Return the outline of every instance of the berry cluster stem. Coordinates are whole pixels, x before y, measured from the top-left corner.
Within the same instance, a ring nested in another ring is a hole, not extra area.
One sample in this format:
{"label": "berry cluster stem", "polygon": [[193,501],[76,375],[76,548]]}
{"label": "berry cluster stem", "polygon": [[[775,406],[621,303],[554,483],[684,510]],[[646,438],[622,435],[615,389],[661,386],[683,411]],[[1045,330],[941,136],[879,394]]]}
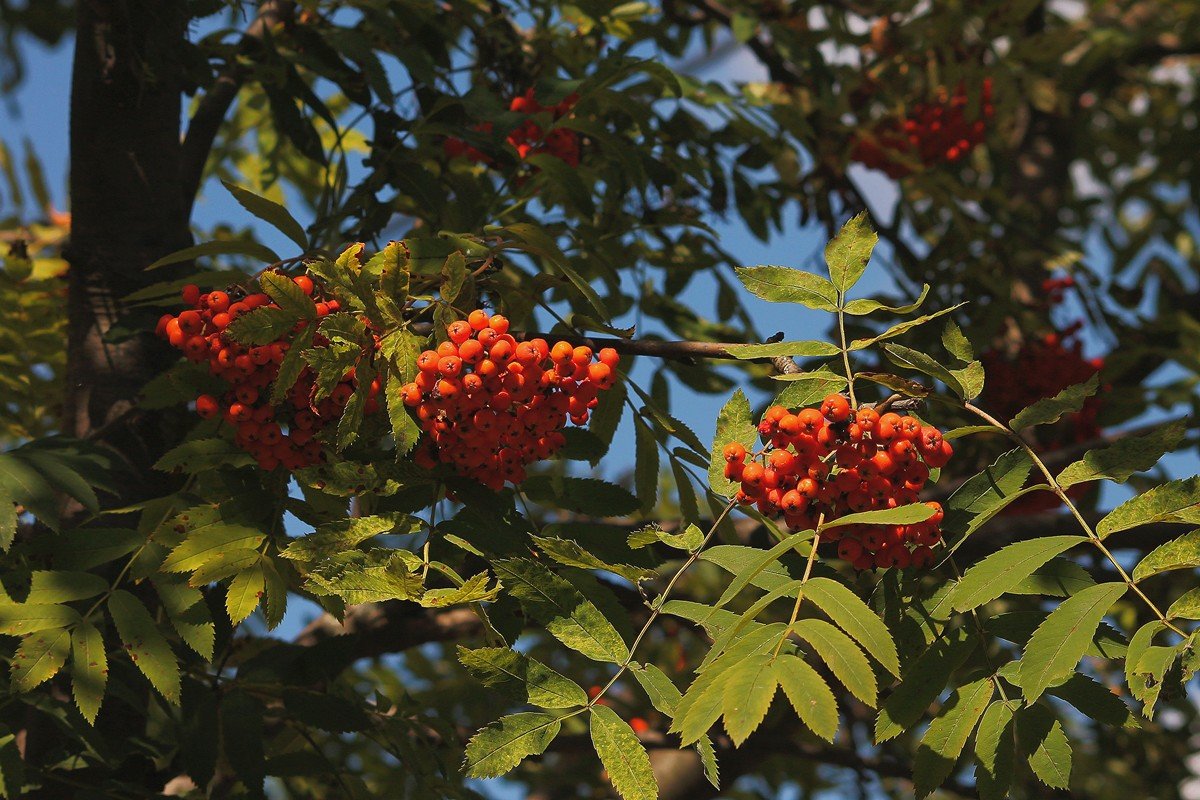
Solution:
{"label": "berry cluster stem", "polygon": [[619,666],[617,671],[593,698],[588,702],[588,707],[594,706],[628,669],[633,662],[637,649],[661,613],[674,587],[688,569],[695,563],[722,523],[736,505],[736,502],[730,501],[724,507],[701,542],[669,580],[663,591],[654,602],[649,616],[629,648],[629,654]]}
{"label": "berry cluster stem", "polygon": [[1106,546],[1072,501],[1046,465],[1038,455],[1019,434],[986,412],[970,403],[964,403],[965,409],[999,430],[1011,440],[1021,447],[1039,469],[1053,492],[1070,511],[1089,539],[1112,565],[1120,577],[1132,591],[1140,597],[1165,626],[1177,634],[1186,638],[1187,634],[1168,620],[1165,614],[1136,584]]}
{"label": "berry cluster stem", "polygon": [[796,599],[789,620],[788,625],[774,648],[772,659],[777,657],[789,635],[792,627],[797,621],[804,594],[804,585],[809,578],[816,559],[823,521],[823,517],[818,525],[811,543],[811,548],[801,580],[801,585],[798,589]]}

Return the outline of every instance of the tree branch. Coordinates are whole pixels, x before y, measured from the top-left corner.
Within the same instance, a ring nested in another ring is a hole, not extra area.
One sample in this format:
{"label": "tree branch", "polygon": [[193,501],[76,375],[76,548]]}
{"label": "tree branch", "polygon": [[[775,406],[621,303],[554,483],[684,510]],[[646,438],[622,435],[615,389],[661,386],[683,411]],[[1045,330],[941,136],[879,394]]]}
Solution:
{"label": "tree branch", "polygon": [[[182,144],[181,165],[181,176],[185,202],[189,211],[197,195],[211,148],[228,111],[248,75],[248,70],[238,62],[236,54],[226,65],[208,91],[201,99],[190,121]],[[249,52],[262,41],[271,29],[290,20],[294,11],[294,3],[289,0],[263,0],[257,15],[244,34],[237,56]]]}

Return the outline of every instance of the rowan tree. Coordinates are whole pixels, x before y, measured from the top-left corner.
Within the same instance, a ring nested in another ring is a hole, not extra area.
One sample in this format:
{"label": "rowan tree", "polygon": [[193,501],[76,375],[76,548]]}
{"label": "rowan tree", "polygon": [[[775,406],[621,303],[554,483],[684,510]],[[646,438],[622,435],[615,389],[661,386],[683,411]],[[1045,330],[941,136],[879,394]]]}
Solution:
{"label": "rowan tree", "polygon": [[[775,797],[792,790],[904,797],[1179,796],[1188,777],[1200,595],[1200,477],[1189,477],[1197,443],[1196,73],[1200,10],[1193,2],[983,3],[754,2],[558,3],[101,0],[77,4],[0,2],[5,93],[22,83],[27,45],[73,37],[68,213],[55,210],[33,143],[0,142],[3,261],[0,273],[0,648],[9,690],[0,705],[0,797]],[[775,250],[774,264],[749,267],[713,226],[733,219]],[[764,330],[760,301],[826,314],[823,325]],[[696,434],[684,406],[697,394],[722,398],[712,441]],[[717,80],[710,68],[732,47],[767,78]],[[232,198],[235,212],[199,225],[197,199]],[[887,276],[895,291],[873,297],[860,281],[868,269]],[[828,241],[812,258],[791,244],[801,230]]]}

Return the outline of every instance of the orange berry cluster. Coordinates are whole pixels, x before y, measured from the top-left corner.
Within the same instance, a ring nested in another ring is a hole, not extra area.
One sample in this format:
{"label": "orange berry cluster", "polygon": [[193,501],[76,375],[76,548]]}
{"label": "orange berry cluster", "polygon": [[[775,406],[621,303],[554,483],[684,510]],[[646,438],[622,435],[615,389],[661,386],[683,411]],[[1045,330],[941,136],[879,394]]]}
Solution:
{"label": "orange berry cluster", "polygon": [[[314,403],[315,373],[306,366],[281,407],[271,405],[267,388],[276,378],[290,343],[290,335],[262,346],[245,346],[229,338],[225,330],[239,316],[261,307],[278,307],[265,292],[248,293],[240,287],[204,293],[194,284],[182,289],[182,299],[189,308],[176,315],[167,314],[159,319],[156,331],[194,363],[208,363],[210,372],[230,386],[219,398],[204,393],[194,401],[198,415],[206,419],[220,416],[235,429],[235,443],[254,457],[262,469],[270,470],[280,466],[292,471],[320,462],[323,453],[317,437],[326,426],[338,420],[358,385],[351,370],[327,397]],[[312,279],[303,275],[292,279],[308,296],[317,296],[316,313],[321,318],[341,308],[336,299],[322,299]],[[375,380],[369,388],[370,398],[364,405],[364,413],[374,413],[378,408],[379,381]],[[300,321],[292,333],[298,332],[311,323]],[[327,340],[317,334],[313,343],[327,345]]]}
{"label": "orange berry cluster", "polygon": [[[1082,325],[1077,322],[1064,329],[1025,341],[1014,355],[1010,355],[995,349],[984,352],[979,356],[988,378],[980,400],[983,406],[1002,419],[1008,419],[1038,400],[1052,397],[1069,386],[1085,382],[1102,369],[1105,360],[1098,358],[1087,359],[1082,354],[1082,344],[1076,337]],[[1056,425],[1038,427],[1032,431],[1035,447],[1043,452],[1092,440],[1103,432],[1098,417],[1102,404],[1103,391],[1085,399],[1080,411],[1067,416]],[[1038,492],[1018,499],[1004,509],[1007,514],[1024,514],[1055,509],[1061,504],[1058,498],[1049,492]],[[1068,489],[1069,496],[1078,497],[1087,491],[1086,483]]]}
{"label": "orange berry cluster", "polygon": [[510,332],[507,318],[476,309],[464,320],[447,326],[448,340],[418,356],[416,380],[399,387],[404,404],[413,409],[425,434],[414,455],[414,462],[427,469],[440,462],[451,465],[456,472],[498,491],[506,481],[515,484],[525,480],[527,464],[548,458],[566,443],[562,430],[568,420],[577,425],[585,425],[601,391],[614,386],[619,355],[613,348],[601,349],[594,360],[592,348],[561,341],[551,346],[542,338],[519,342]]}
{"label": "orange berry cluster", "polygon": [[[514,147],[522,160],[535,153],[547,153],[560,159],[570,166],[577,167],[580,161],[580,142],[577,132],[564,128],[554,128],[546,133],[538,123],[530,119],[523,122],[506,137],[506,141]],[[534,90],[530,89],[525,94],[513,99],[510,104],[510,111],[531,115],[550,111],[555,121],[569,113],[579,98],[575,93],[553,106],[545,106],[536,101]],[[492,160],[487,154],[459,139],[449,138],[444,143],[444,150],[449,157],[464,157],[480,163],[491,164]],[[484,122],[475,126],[475,130],[489,134],[493,128],[492,122]]]}
{"label": "orange berry cluster", "polygon": [[[805,408],[794,413],[781,405],[768,408],[757,429],[768,445],[758,457],[749,456],[741,443],[733,442],[724,447],[725,477],[741,484],[735,500],[744,505],[754,504],[766,517],[780,516],[793,531],[816,528],[820,520],[827,522],[848,514],[916,503],[932,469],[946,465],[954,450],[935,427],[922,424],[916,417],[862,407],[854,410],[844,396],[836,394],[826,397],[820,408]],[[931,502],[936,511],[928,521],[910,525],[848,525],[827,530],[823,540],[838,542],[838,555],[857,569],[927,567],[934,559],[932,547],[940,541],[941,506]]]}
{"label": "orange berry cluster", "polygon": [[983,80],[979,109],[979,118],[967,120],[968,97],[963,83],[951,95],[943,86],[935,102],[916,104],[902,121],[891,117],[879,122],[871,136],[860,137],[855,143],[851,158],[869,167],[880,170],[896,180],[906,176],[912,171],[906,160],[916,160],[929,167],[942,162],[955,164],[985,140],[988,120],[994,116],[991,78]]}

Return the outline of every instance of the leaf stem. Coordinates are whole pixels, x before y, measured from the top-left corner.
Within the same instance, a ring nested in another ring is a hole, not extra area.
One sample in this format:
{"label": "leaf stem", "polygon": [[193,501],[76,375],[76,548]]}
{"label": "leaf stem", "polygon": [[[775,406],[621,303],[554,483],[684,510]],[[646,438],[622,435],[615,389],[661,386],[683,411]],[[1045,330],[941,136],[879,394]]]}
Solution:
{"label": "leaf stem", "polygon": [[716,532],[721,524],[736,505],[736,501],[730,501],[725,506],[697,548],[691,552],[686,560],[674,574],[663,591],[653,603],[649,617],[635,638],[629,649],[629,654],[619,666],[618,670],[593,698],[589,699],[588,708],[594,706],[628,669],[634,659],[637,649],[660,614],[673,588],[685,572],[693,565]]}
{"label": "leaf stem", "polygon": [[821,527],[824,521],[823,513],[820,518],[811,543],[811,548],[801,580],[801,585],[798,591],[788,624],[775,647],[772,656],[772,661],[778,657],[784,643],[790,634],[792,626],[796,623],[802,603],[804,592],[803,588],[810,576],[815,562],[821,534]]}
{"label": "leaf stem", "polygon": [[1186,638],[1187,634],[1171,622],[1156,604],[1138,587],[1074,504],[1040,457],[1018,433],[986,412],[970,403],[964,403],[965,409],[1001,431],[1009,438],[1020,446],[1039,469],[1053,492],[1070,511],[1089,539],[1112,565],[1120,577],[1133,592],[1139,596],[1166,627],[1182,637]]}
{"label": "leaf stem", "polygon": [[844,320],[844,293],[838,292],[838,304],[837,317],[840,348],[847,381],[847,385],[850,404],[852,408],[857,408],[857,404],[854,387],[854,375],[850,364]]}

